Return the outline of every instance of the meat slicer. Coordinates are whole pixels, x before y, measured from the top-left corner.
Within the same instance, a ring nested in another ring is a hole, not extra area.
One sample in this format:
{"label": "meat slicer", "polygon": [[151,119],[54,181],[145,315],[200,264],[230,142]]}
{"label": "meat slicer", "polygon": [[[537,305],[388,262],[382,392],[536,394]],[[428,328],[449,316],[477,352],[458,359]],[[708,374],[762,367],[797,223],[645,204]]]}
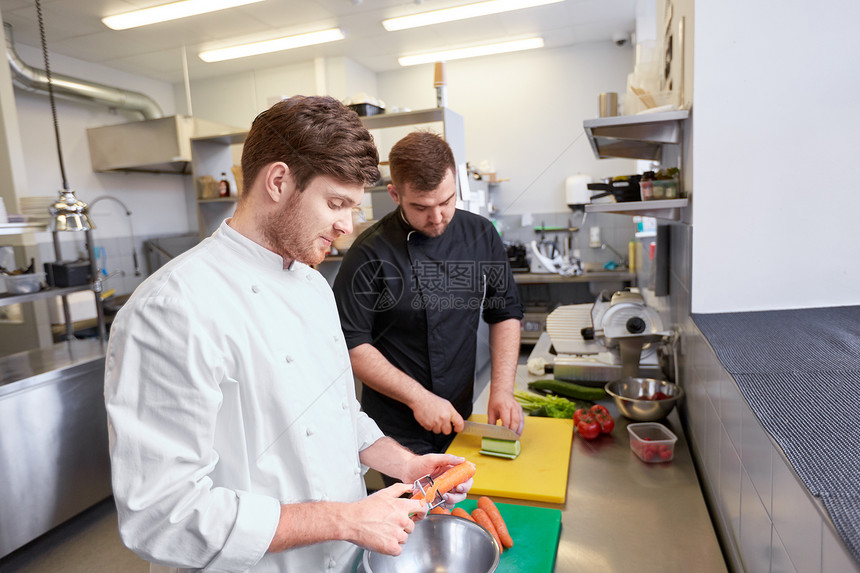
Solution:
{"label": "meat slicer", "polygon": [[590,386],[601,386],[607,382],[627,377],[663,378],[659,351],[661,343],[669,341],[673,333],[665,331],[659,314],[646,304],[638,289],[626,289],[612,294],[602,292],[594,304],[577,304],[560,306],[548,315],[546,321],[546,332],[542,334],[529,358],[531,364],[533,359],[552,367],[554,378],[567,380]]}

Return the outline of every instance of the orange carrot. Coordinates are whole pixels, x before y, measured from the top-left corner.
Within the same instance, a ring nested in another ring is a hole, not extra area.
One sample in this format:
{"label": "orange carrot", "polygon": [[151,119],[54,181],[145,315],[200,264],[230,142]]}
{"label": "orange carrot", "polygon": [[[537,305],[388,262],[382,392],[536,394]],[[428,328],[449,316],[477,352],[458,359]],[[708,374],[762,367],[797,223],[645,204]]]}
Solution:
{"label": "orange carrot", "polygon": [[491,520],[504,547],[510,549],[513,545],[513,540],[509,533],[503,518],[495,503],[488,496],[481,496],[478,501],[478,507],[484,510]]}
{"label": "orange carrot", "polygon": [[459,507],[455,507],[451,512],[452,515],[465,518],[470,520],[474,522],[475,521],[469,513],[463,509]]}
{"label": "orange carrot", "polygon": [[436,507],[429,511],[430,514],[435,514],[450,515],[453,513],[442,505]]}
{"label": "orange carrot", "polygon": [[505,549],[501,542],[499,535],[494,526],[492,521],[485,511],[481,508],[477,508],[472,511],[472,516],[475,521],[489,531],[497,541],[501,552]]}
{"label": "orange carrot", "polygon": [[476,464],[465,460],[464,462],[449,469],[435,479],[433,485],[428,489],[426,497],[428,503],[433,503],[437,491],[443,495],[447,493],[455,487],[473,477],[476,471]]}

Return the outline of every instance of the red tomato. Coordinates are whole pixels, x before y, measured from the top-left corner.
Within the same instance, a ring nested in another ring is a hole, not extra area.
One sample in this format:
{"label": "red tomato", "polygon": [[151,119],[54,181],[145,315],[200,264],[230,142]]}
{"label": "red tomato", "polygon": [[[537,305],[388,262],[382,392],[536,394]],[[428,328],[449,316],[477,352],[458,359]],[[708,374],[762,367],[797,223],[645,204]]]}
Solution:
{"label": "red tomato", "polygon": [[648,459],[651,460],[656,460],[659,456],[659,450],[657,446],[653,445],[650,446],[649,454],[650,454]]}
{"label": "red tomato", "polygon": [[596,420],[590,416],[588,417],[584,417],[576,425],[577,430],[584,439],[590,440],[596,438],[600,433],[600,426]]}
{"label": "red tomato", "polygon": [[663,392],[657,391],[649,398],[652,400],[664,400],[669,398],[669,396]]}
{"label": "red tomato", "polygon": [[659,444],[657,452],[661,460],[667,461],[671,459],[673,455],[672,449],[666,444]]}
{"label": "red tomato", "polygon": [[583,408],[582,408],[575,410],[573,417],[574,425],[577,425],[584,415],[588,414],[589,411]]}
{"label": "red tomato", "polygon": [[604,406],[600,404],[595,404],[590,407],[590,412],[597,414],[602,413],[608,416],[610,415],[610,413],[608,409]]}
{"label": "red tomato", "polygon": [[610,415],[606,414],[604,415],[602,414],[597,416],[597,420],[600,427],[601,433],[606,434],[610,433],[614,428],[615,425],[614,420]]}

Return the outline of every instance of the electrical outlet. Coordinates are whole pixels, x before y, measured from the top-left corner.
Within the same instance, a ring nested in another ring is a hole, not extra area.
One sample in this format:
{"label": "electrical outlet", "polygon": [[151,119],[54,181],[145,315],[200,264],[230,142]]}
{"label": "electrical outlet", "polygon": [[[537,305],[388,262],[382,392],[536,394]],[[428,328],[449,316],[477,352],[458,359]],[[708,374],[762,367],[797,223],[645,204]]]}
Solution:
{"label": "electrical outlet", "polygon": [[593,248],[599,248],[601,245],[600,228],[596,226],[594,227],[590,227],[589,232],[589,246]]}

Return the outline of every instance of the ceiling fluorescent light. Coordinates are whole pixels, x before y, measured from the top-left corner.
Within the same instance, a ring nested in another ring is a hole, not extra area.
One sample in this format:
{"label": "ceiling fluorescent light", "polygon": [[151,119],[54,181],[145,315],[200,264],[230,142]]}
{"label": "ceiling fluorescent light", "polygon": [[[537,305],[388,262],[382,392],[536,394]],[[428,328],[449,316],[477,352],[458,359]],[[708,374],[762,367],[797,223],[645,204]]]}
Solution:
{"label": "ceiling fluorescent light", "polygon": [[215,62],[286,50],[345,39],[344,33],[338,28],[264,41],[218,49],[200,52],[198,57],[207,62]]}
{"label": "ceiling fluorescent light", "polygon": [[186,0],[129,12],[103,18],[102,22],[111,29],[121,30],[188,17],[196,15],[259,2],[263,0]]}
{"label": "ceiling fluorescent light", "polygon": [[491,0],[487,1],[456,7],[383,20],[382,25],[387,31],[394,31],[430,25],[488,15],[560,2],[564,0]]}
{"label": "ceiling fluorescent light", "polygon": [[466,58],[512,52],[539,48],[543,47],[544,43],[541,37],[527,39],[451,50],[401,57],[397,59],[401,66],[407,66]]}

